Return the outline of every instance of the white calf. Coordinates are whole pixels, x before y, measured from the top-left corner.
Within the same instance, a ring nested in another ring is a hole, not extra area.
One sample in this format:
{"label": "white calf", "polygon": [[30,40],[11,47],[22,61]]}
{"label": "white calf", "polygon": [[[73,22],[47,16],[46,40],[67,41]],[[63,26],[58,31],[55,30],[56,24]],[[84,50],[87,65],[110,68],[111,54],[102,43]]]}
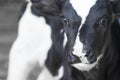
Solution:
{"label": "white calf", "polygon": [[[45,61],[47,57],[48,51],[50,48],[52,44],[51,37],[51,27],[47,24],[46,23],[45,18],[41,16],[40,17],[36,16],[35,15],[31,13],[31,5],[33,5],[29,2],[27,5],[26,9],[24,13],[19,22],[18,34],[17,38],[13,44],[11,50],[10,49],[9,63],[8,76],[7,80],[26,80],[29,74],[34,67],[39,63],[40,67],[44,69],[43,70],[40,75],[38,79],[39,80],[58,80],[59,77],[60,79],[63,73],[63,67],[60,68],[61,73],[57,75],[59,76],[54,77],[52,76],[45,66]],[[49,79],[46,79],[47,78]]]}

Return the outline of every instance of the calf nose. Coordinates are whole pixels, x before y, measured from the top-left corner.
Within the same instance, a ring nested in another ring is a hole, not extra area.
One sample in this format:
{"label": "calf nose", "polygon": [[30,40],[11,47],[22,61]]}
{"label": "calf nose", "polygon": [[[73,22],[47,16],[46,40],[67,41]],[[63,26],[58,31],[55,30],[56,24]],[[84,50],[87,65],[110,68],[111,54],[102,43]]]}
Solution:
{"label": "calf nose", "polygon": [[97,56],[90,51],[88,51],[86,55],[86,56],[88,60],[91,64],[95,62],[96,60],[97,62]]}
{"label": "calf nose", "polygon": [[82,53],[84,53],[86,58],[87,58],[87,59],[91,64],[95,62],[96,60],[97,62],[97,57],[96,52],[93,51],[89,46],[85,45],[83,47]]}
{"label": "calf nose", "polygon": [[85,39],[80,39],[80,40],[84,45],[88,44],[88,41],[84,40]]}
{"label": "calf nose", "polygon": [[79,57],[71,53],[70,52],[68,60],[70,64],[80,63],[81,61]]}

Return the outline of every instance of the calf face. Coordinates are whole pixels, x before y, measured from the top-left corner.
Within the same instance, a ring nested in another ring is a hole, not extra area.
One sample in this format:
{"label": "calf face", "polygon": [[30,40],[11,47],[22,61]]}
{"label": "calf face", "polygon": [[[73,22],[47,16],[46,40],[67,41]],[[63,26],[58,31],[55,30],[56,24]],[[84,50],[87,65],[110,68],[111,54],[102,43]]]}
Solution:
{"label": "calf face", "polygon": [[[110,11],[108,9],[108,5],[109,7],[108,3],[104,2],[105,3],[107,4],[103,4],[103,2],[99,2],[99,1],[91,8],[90,12],[87,17],[85,22],[82,27],[80,31],[80,40],[83,44],[83,53],[87,54],[85,55],[90,63],[94,63],[101,54],[102,53],[104,52],[103,49],[104,51],[103,47],[104,49],[103,45],[105,46],[107,43],[108,37],[106,36],[109,36],[110,30],[110,25],[111,21],[110,20],[112,19],[112,15]],[[92,18],[92,23],[91,21]]]}
{"label": "calf face", "polygon": [[[73,0],[71,0],[71,3],[74,9],[75,9],[79,16],[81,16],[82,20],[81,22],[82,24],[81,25],[83,25],[84,21],[86,20],[86,16],[88,15],[90,9],[96,2],[96,0],[90,1],[92,0],[87,0],[81,1],[83,0],[77,0],[76,2]],[[75,44],[74,44],[72,53],[76,56],[78,56],[76,57],[78,62],[78,58],[82,61],[82,63],[85,63],[86,62],[86,58],[85,58],[83,53],[82,55],[82,42],[80,42],[79,37],[79,35],[81,34],[77,33],[77,38],[76,36]],[[81,28],[81,26],[80,27],[78,30],[82,29]],[[85,6],[85,4],[86,4],[86,5]],[[82,59],[80,59],[80,58],[81,58]],[[74,62],[73,61],[73,63],[74,63]]]}
{"label": "calf face", "polygon": [[[75,64],[73,64],[73,66],[81,70],[89,70],[94,67],[97,63],[97,62],[102,56],[102,52],[103,54],[107,43],[107,42],[110,31],[110,26],[112,22],[113,17],[112,15],[112,11],[111,11],[112,9],[110,4],[109,1],[99,0],[97,0],[94,4],[93,6],[92,4],[91,10],[89,7],[90,11],[89,9],[89,14],[86,15],[88,16],[84,18],[82,26],[79,32],[78,39],[77,37],[76,42],[73,53],[77,55],[77,56],[81,58],[79,59],[83,62],[81,63]],[[84,63],[85,64],[81,64],[83,63]],[[84,19],[86,18],[86,20]]]}

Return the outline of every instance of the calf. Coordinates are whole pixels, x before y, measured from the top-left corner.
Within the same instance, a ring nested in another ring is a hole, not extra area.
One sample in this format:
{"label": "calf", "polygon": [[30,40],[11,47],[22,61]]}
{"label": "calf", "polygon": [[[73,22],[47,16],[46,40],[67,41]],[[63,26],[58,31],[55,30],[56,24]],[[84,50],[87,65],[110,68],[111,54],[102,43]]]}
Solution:
{"label": "calf", "polygon": [[[25,80],[27,79],[29,74],[34,67],[38,64],[42,70],[38,78],[38,80],[46,80],[47,77],[50,80],[61,80],[59,79],[66,80],[71,80],[72,78],[70,77],[71,75],[71,70],[68,63],[67,64],[67,60],[64,56],[64,47],[63,45],[64,35],[63,35],[66,28],[69,28],[69,30],[74,30],[70,28],[74,28],[76,31],[79,26],[81,18],[78,16],[72,7],[68,0],[30,0],[32,1],[28,1],[26,5],[26,9],[23,9],[23,13],[20,19],[19,23],[18,34],[17,38],[13,44],[11,49],[10,52],[9,60],[8,79],[6,80]],[[70,72],[70,73],[66,73],[69,72]]]}
{"label": "calf", "polygon": [[[75,46],[73,53],[78,56],[81,61],[81,62],[73,64],[74,67],[80,70],[82,70],[83,73],[86,78],[85,80],[120,80],[120,76],[119,78],[120,72],[120,49],[120,43],[119,45],[120,37],[120,26],[118,20],[119,20],[119,16],[117,15],[115,6],[112,6],[109,0],[97,0],[93,6],[88,10],[90,10],[86,18],[86,19],[79,32],[78,38],[78,42],[76,38],[76,42]],[[82,54],[84,56],[81,56],[81,52]],[[115,8],[113,11],[113,7]],[[82,42],[82,46],[80,45]],[[82,57],[79,57],[80,56]]]}

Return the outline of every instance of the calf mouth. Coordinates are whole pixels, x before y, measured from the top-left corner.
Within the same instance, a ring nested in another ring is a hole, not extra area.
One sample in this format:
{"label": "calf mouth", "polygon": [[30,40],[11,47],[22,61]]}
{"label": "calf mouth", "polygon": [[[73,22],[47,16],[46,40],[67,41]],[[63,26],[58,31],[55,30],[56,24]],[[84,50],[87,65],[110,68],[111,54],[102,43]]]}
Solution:
{"label": "calf mouth", "polygon": [[69,56],[71,57],[72,55],[72,58],[70,58],[70,63],[71,65],[79,70],[84,71],[88,71],[94,68],[95,67],[97,67],[101,58],[103,57],[103,54],[100,54],[98,57],[98,52],[94,50],[89,50],[85,49],[87,50],[83,49],[82,50],[81,55],[76,55],[75,53]]}
{"label": "calf mouth", "polygon": [[85,50],[83,49],[82,53],[81,54],[83,55],[78,56],[74,54],[73,53],[69,54],[69,56],[68,60],[70,64],[80,63],[87,64],[92,64],[96,62],[97,60],[97,53],[95,51]]}

